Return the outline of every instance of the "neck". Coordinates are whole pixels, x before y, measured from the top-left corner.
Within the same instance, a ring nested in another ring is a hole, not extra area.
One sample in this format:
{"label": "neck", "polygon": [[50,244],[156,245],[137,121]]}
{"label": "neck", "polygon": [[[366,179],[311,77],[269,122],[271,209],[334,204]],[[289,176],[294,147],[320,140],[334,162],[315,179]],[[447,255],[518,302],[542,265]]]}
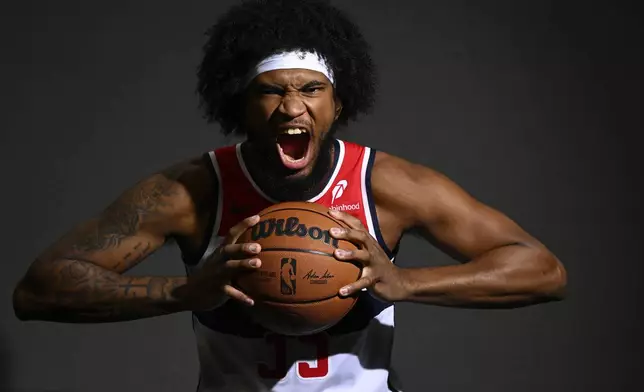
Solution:
{"label": "neck", "polygon": [[253,180],[268,197],[281,202],[288,201],[298,201],[311,199],[322,191],[332,175],[336,161],[337,151],[334,138],[330,137],[321,146],[319,155],[310,174],[306,177],[295,179],[291,179],[285,178],[275,173],[266,162],[262,154],[255,153],[250,143],[244,142],[241,147],[242,156],[249,173]]}

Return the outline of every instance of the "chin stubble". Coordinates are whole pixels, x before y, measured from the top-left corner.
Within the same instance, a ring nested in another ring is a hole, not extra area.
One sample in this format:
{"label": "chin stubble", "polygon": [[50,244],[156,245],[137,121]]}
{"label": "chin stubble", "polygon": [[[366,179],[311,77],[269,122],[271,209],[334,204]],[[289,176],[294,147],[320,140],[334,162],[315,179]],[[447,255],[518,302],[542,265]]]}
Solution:
{"label": "chin stubble", "polygon": [[[334,138],[329,136],[322,141],[316,160],[310,174],[303,177],[290,177],[283,173],[277,173],[270,168],[280,167],[279,157],[275,155],[275,152],[262,151],[259,155],[255,154],[256,157],[251,174],[256,182],[264,192],[274,199],[282,201],[297,200],[306,200],[312,198],[322,190],[330,175],[333,162],[334,148]],[[267,164],[266,158],[278,161],[272,164]]]}

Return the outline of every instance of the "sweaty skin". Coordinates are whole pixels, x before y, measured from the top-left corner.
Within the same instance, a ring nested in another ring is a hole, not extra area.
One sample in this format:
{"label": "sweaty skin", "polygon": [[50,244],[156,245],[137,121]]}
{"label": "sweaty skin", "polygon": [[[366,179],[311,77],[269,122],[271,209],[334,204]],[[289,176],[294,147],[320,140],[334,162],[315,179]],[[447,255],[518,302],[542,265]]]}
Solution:
{"label": "sweaty skin", "polygon": [[391,271],[397,276],[379,290],[376,283],[375,292],[387,300],[417,302],[445,306],[468,307],[515,307],[563,298],[566,281],[566,271],[560,262],[545,246],[506,215],[478,201],[447,177],[434,170],[379,151],[372,172],[372,189],[381,230],[385,242],[392,249],[404,233],[415,232],[460,262],[449,266],[406,269],[395,268]]}
{"label": "sweaty skin", "polygon": [[[13,302],[16,315],[23,320],[45,320],[63,322],[110,322],[157,316],[181,311],[210,309],[227,296],[251,305],[253,300],[229,285],[234,274],[262,265],[252,244],[234,244],[237,235],[257,221],[249,218],[232,229],[225,243],[199,272],[189,277],[130,277],[124,274],[165,244],[176,243],[187,257],[199,257],[216,207],[216,183],[207,159],[200,157],[170,167],[143,180],[126,191],[96,216],[78,224],[38,256],[14,290]],[[541,243],[504,214],[474,199],[455,183],[434,170],[382,152],[377,152],[371,180],[376,212],[384,241],[392,250],[403,234],[414,231],[461,262],[450,266],[406,269],[382,262],[382,250],[373,248],[370,254],[362,253],[361,258],[372,257],[373,273],[365,282],[372,284],[377,295],[392,301],[407,301],[446,306],[473,307],[513,307],[560,299],[566,284],[566,271],[557,258]],[[276,70],[259,75],[250,85],[246,108],[247,139],[242,149],[250,173],[267,194],[279,200],[295,195],[304,200],[320,191],[329,175],[330,166],[318,162],[331,162],[333,155],[330,147],[331,127],[343,108],[328,80],[319,72],[304,70]],[[293,126],[304,128],[310,133],[313,159],[299,171],[285,170],[278,156],[275,139],[280,131]],[[357,229],[348,234],[364,238],[364,231]]]}

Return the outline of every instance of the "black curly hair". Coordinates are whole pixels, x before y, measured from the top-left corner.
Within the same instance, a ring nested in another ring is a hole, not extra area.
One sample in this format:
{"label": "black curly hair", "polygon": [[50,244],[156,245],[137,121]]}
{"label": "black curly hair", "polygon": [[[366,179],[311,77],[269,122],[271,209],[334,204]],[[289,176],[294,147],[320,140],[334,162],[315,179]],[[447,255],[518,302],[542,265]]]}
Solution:
{"label": "black curly hair", "polygon": [[335,93],[342,103],[343,109],[334,127],[342,126],[371,110],[374,104],[377,81],[375,69],[370,52],[370,46],[364,38],[357,25],[327,0],[246,0],[228,10],[206,34],[209,38],[203,48],[204,56],[197,73],[200,104],[209,123],[218,122],[224,134],[243,133],[239,126],[243,110],[243,100],[244,82],[248,72],[261,60],[275,53],[292,50],[306,50],[316,52],[324,58],[332,69],[335,79]]}

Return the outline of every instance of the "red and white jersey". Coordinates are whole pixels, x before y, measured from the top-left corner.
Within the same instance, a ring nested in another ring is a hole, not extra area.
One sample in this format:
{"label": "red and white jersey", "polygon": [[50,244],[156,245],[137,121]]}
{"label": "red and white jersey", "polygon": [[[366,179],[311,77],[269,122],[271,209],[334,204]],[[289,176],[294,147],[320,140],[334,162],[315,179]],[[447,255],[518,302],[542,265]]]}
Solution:
{"label": "red and white jersey", "polygon": [[[394,332],[394,304],[381,302],[367,291],[363,291],[353,309],[335,326],[319,334],[303,337],[289,337],[274,334],[249,319],[236,301],[228,301],[214,310],[193,313],[193,327],[196,337],[200,362],[200,374],[197,392],[233,391],[238,392],[301,392],[379,392],[398,391],[391,368],[391,360]],[[199,260],[184,260],[188,274],[199,268],[220,243],[232,226],[246,218],[277,202],[266,195],[253,180],[246,167],[239,144],[221,148],[208,153],[218,180],[217,213],[213,220],[212,233],[208,247]],[[344,211],[358,217],[393,261],[394,254],[384,242],[380,233],[370,186],[370,176],[375,154],[370,148],[336,139],[334,167],[330,180],[319,194],[308,201]]]}

